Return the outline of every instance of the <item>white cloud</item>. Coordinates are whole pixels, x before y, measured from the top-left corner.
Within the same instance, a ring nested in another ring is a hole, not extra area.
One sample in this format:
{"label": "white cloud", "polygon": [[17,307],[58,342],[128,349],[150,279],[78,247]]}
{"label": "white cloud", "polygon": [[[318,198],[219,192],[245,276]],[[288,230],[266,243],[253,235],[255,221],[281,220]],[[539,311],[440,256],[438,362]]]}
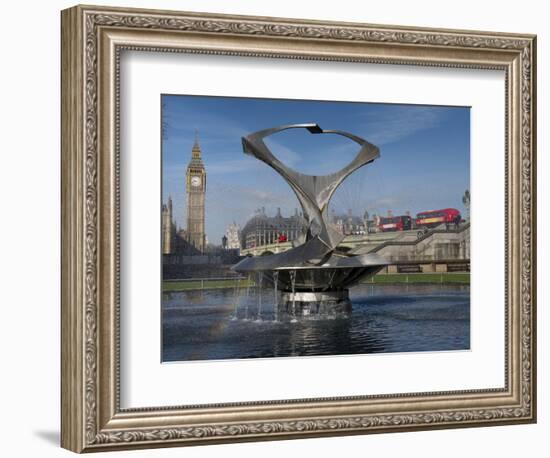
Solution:
{"label": "white cloud", "polygon": [[391,143],[407,137],[417,132],[435,127],[441,122],[442,110],[436,108],[419,106],[417,107],[409,107],[405,110],[396,110],[391,107],[386,108],[382,113],[373,114],[369,114],[364,117],[365,129],[368,134],[367,140],[377,145],[382,145]]}
{"label": "white cloud", "polygon": [[245,157],[235,158],[236,159],[221,160],[217,160],[206,164],[207,173],[211,175],[247,172],[258,168],[259,162],[249,158]]}

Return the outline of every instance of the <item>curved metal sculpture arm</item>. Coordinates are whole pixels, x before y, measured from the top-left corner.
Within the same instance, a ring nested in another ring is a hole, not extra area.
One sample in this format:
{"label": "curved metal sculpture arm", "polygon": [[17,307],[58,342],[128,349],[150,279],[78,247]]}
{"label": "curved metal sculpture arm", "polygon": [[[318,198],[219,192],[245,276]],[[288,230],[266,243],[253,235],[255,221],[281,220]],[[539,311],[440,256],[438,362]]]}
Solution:
{"label": "curved metal sculpture arm", "polygon": [[[324,130],[314,123],[285,125],[262,130],[246,136],[242,138],[243,149],[245,153],[249,154],[264,162],[274,169],[288,181],[295,191],[301,202],[300,195],[304,195],[317,204],[318,209],[322,211],[328,203],[335,190],[349,174],[379,157],[379,150],[376,146],[357,136],[344,131],[334,130]],[[264,138],[282,131],[295,128],[304,128],[313,134],[334,134],[343,136],[359,144],[361,148],[353,160],[346,166],[334,173],[322,176],[315,176],[299,173],[284,164],[274,156],[264,142]]]}
{"label": "curved metal sculpture arm", "polygon": [[[297,196],[308,224],[304,243],[284,253],[269,256],[269,260],[261,258],[252,258],[239,263],[239,269],[248,270],[260,270],[275,262],[279,265],[287,266],[302,263],[315,264],[319,265],[324,263],[344,237],[329,226],[325,218],[329,200],[336,189],[349,174],[379,157],[379,149],[365,140],[352,134],[336,130],[323,130],[315,123],[307,123],[280,126],[259,131],[242,138],[243,151],[264,162],[280,174],[291,187]],[[313,134],[335,134],[344,136],[360,145],[360,150],[352,161],[340,170],[329,175],[319,176],[302,174],[286,166],[274,156],[264,142],[264,138],[275,133],[292,128],[304,128]]]}
{"label": "curved metal sculpture arm", "polygon": [[[264,162],[278,172],[289,184],[295,193],[302,207],[305,216],[308,221],[308,230],[307,239],[317,235],[329,248],[334,249],[342,238],[339,234],[329,228],[323,216],[333,193],[346,177],[359,168],[371,162],[379,156],[379,150],[376,146],[357,136],[343,131],[335,130],[324,130],[314,123],[287,125],[261,130],[242,138],[243,149],[245,153],[249,154]],[[297,172],[284,164],[274,156],[264,142],[264,138],[278,132],[295,128],[304,128],[313,134],[334,134],[343,136],[359,144],[361,148],[355,157],[349,164],[338,171],[329,175],[319,176],[308,175]]]}

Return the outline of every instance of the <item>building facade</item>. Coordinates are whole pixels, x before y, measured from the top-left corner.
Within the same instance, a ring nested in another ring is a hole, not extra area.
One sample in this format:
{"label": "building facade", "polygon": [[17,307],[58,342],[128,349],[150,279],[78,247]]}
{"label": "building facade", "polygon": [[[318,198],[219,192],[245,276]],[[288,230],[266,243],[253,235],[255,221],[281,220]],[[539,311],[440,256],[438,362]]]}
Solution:
{"label": "building facade", "polygon": [[256,213],[245,225],[240,233],[240,238],[241,248],[246,249],[272,244],[282,240],[287,241],[292,241],[296,239],[301,235],[304,224],[303,216],[296,209],[294,215],[289,217],[283,217],[279,208],[275,216],[271,217],[267,215],[264,208],[256,211]]}
{"label": "building facade", "polygon": [[162,233],[162,254],[170,254],[174,253],[175,246],[175,240],[176,230],[173,217],[173,208],[171,196],[169,196],[167,204],[162,205],[161,217]]}
{"label": "building facade", "polygon": [[353,215],[351,210],[348,210],[348,213],[343,215],[338,215],[333,211],[331,215],[332,223],[334,228],[340,233],[344,235],[365,235],[368,231],[368,212],[362,217]]}
{"label": "building facade", "polygon": [[241,249],[240,238],[240,233],[241,231],[239,226],[234,222],[227,226],[225,234],[226,240],[226,244],[225,249]]}
{"label": "building facade", "polygon": [[206,182],[206,171],[201,156],[201,151],[197,138],[195,141],[192,150],[191,158],[186,171],[187,214],[187,223],[186,228],[187,242],[199,252],[201,253],[205,251],[206,244],[205,227],[205,204]]}

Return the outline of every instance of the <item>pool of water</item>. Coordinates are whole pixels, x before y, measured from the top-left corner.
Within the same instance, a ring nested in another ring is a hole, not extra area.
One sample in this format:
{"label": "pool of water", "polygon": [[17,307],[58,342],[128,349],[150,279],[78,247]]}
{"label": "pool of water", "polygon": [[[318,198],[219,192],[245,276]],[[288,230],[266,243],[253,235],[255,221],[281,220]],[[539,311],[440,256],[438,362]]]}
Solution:
{"label": "pool of water", "polygon": [[176,361],[355,354],[401,352],[466,350],[470,348],[470,286],[441,284],[437,285],[361,285],[351,289],[350,296],[353,306],[351,314],[298,318],[276,313],[274,291],[253,288],[208,290],[171,293],[163,293],[162,310],[162,358],[163,362]]}

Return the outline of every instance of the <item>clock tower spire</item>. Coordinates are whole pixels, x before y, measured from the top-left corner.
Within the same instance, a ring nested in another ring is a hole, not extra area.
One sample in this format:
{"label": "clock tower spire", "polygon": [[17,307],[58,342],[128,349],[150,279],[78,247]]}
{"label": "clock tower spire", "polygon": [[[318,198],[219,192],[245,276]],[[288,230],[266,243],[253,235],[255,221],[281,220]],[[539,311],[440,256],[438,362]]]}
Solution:
{"label": "clock tower spire", "polygon": [[195,138],[191,153],[191,158],[186,171],[187,212],[187,241],[196,249],[201,253],[205,251],[205,205],[206,175],[205,168],[201,156],[201,151],[199,143],[197,130],[195,130]]}

